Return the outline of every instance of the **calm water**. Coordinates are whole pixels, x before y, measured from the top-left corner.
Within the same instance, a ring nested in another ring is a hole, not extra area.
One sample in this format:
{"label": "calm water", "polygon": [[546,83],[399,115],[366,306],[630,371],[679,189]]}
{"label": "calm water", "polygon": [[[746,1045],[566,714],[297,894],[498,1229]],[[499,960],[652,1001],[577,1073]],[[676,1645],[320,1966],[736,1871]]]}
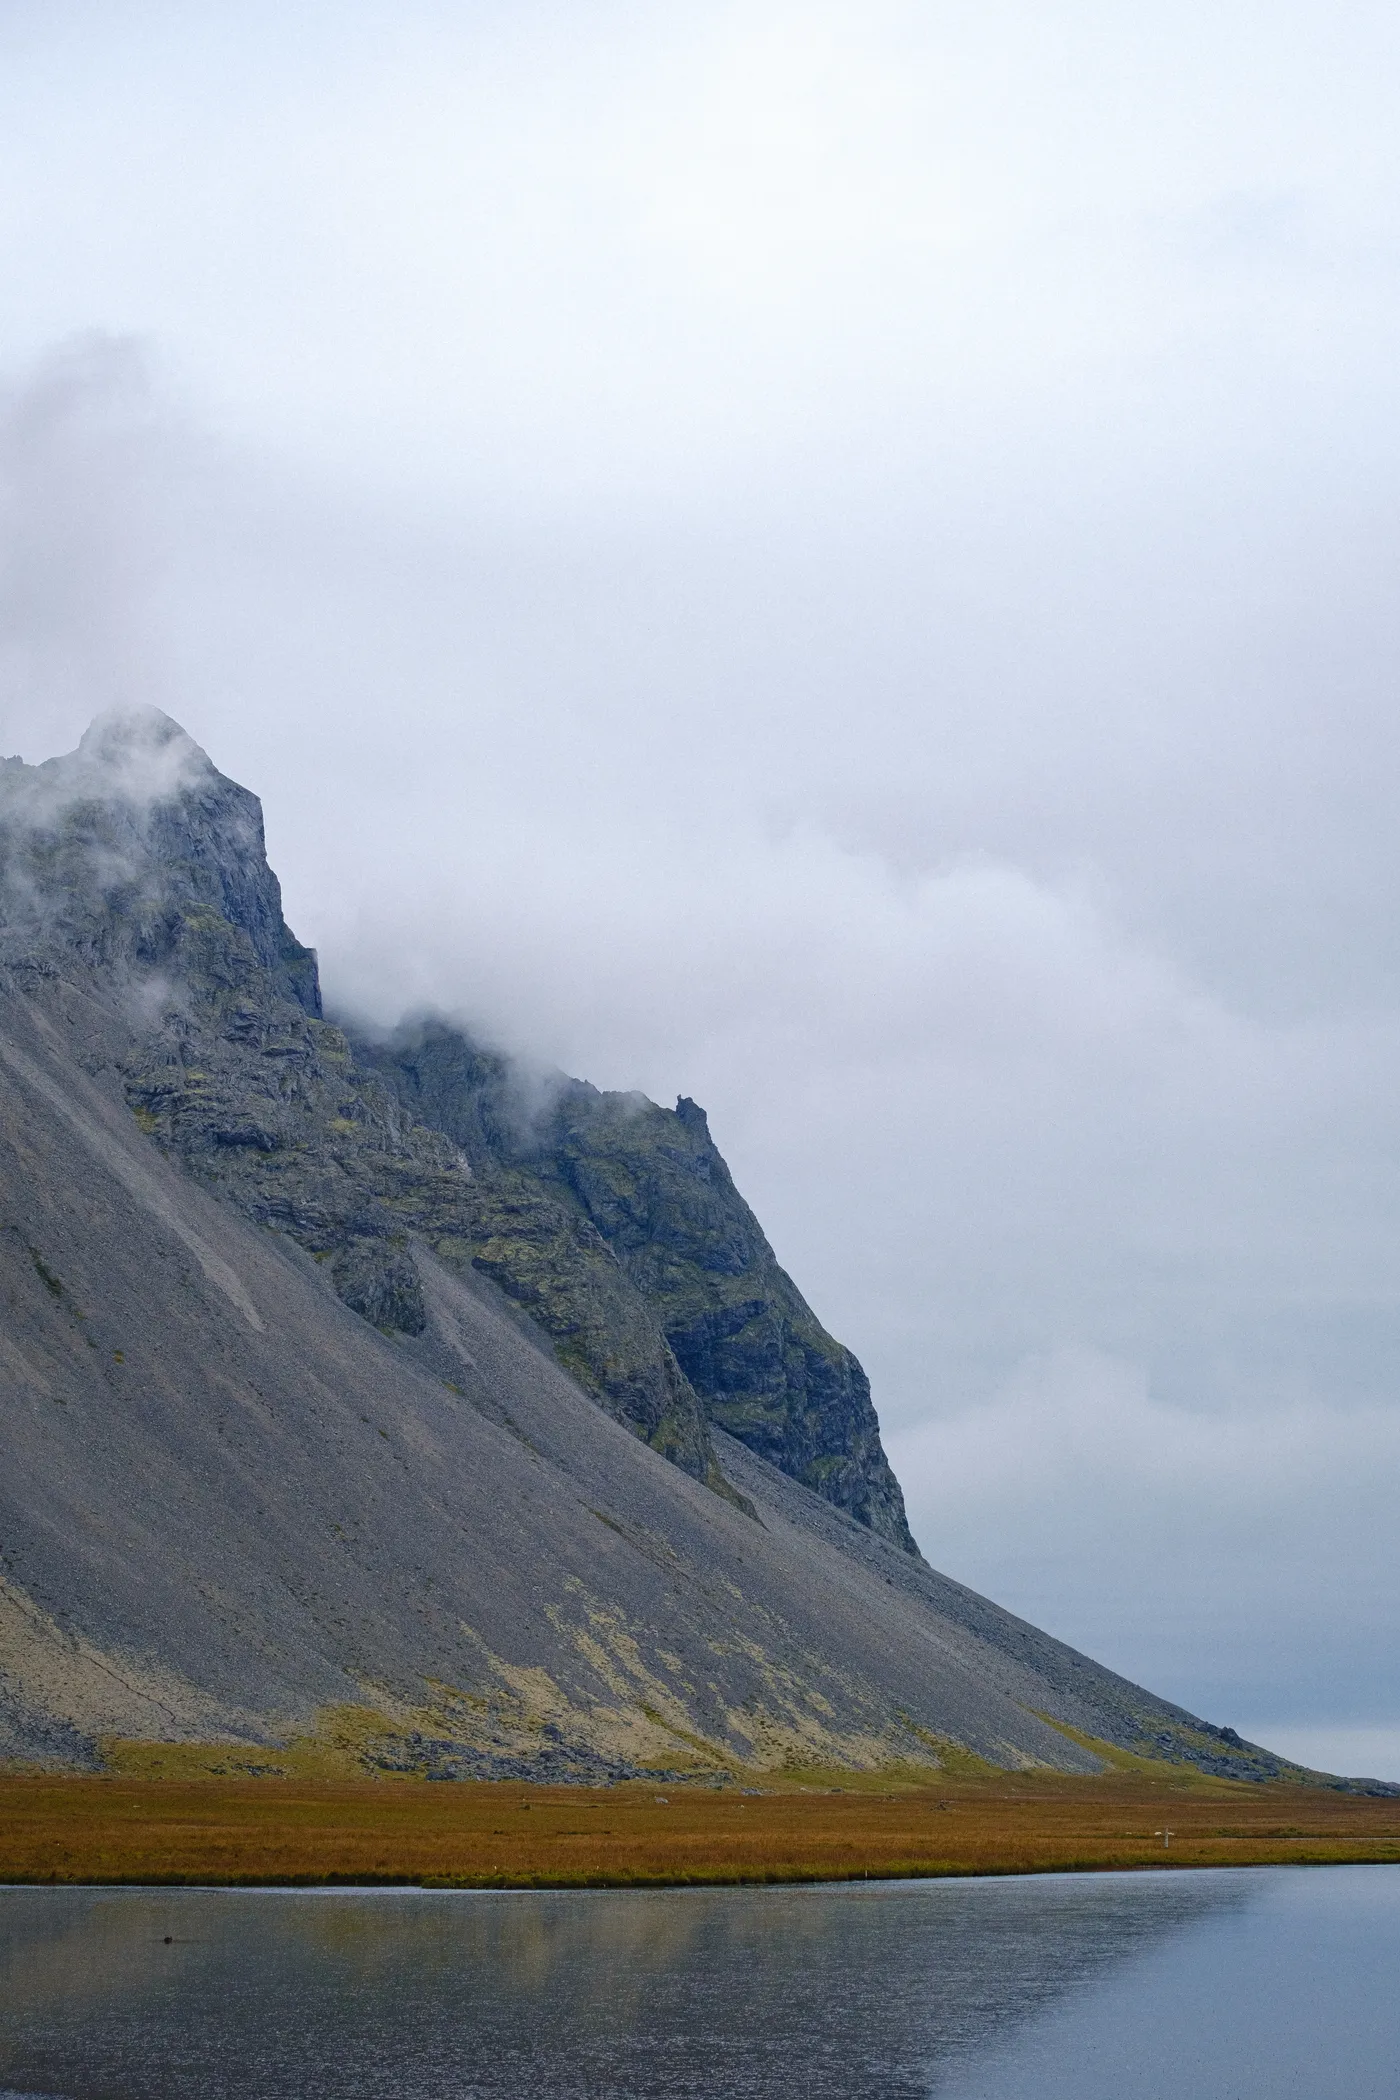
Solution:
{"label": "calm water", "polygon": [[1400,1867],[1057,1877],[751,1891],[533,1894],[0,1890],[0,2091],[71,2095],[73,2100],[284,2100],[466,2100],[694,2096],[979,2100],[1393,2100],[1400,2091]]}

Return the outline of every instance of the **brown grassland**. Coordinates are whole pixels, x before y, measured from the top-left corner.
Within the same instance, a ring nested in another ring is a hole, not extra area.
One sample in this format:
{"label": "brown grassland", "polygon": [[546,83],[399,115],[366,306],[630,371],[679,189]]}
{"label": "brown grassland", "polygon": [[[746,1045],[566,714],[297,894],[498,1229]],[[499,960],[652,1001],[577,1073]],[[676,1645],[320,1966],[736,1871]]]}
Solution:
{"label": "brown grassland", "polygon": [[577,1887],[720,1884],[1160,1867],[1400,1861],[1400,1799],[1349,1795],[1318,1787],[1210,1782],[1177,1768],[1076,1778],[1048,1773],[785,1773],[723,1787],[631,1783],[603,1789],[475,1782],[0,1775],[0,1882],[142,1884],[413,1884],[473,1887]]}

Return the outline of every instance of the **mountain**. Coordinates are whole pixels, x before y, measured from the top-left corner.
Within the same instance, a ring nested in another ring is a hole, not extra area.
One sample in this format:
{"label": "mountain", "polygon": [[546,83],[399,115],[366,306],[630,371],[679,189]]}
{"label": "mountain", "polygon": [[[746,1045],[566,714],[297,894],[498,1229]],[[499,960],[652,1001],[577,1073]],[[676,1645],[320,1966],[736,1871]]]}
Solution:
{"label": "mountain", "polygon": [[[357,1057],[386,1081],[407,1113],[457,1141],[479,1175],[504,1165],[526,1174],[557,1206],[597,1231],[658,1327],[700,1404],[704,1417],[877,1533],[914,1554],[901,1491],[884,1453],[866,1376],[854,1356],[826,1332],[781,1267],[710,1136],[705,1111],[683,1096],[672,1112],[636,1094],[609,1094],[561,1075],[544,1100],[523,1111],[509,1062],[439,1023],[403,1030],[386,1045],[356,1044]],[[513,1296],[518,1289],[508,1267],[492,1272]]]}
{"label": "mountain", "polygon": [[528,1074],[461,1031],[430,1021],[373,1041],[325,1017],[314,954],[288,931],[255,796],[223,776],[173,721],[148,712],[101,719],[66,758],[0,767],[0,1753],[47,1764],[148,1761],[162,1745],[203,1745],[222,1769],[267,1770],[317,1755],[347,1769],[570,1777],[980,1757],[996,1765],[1098,1770],[1101,1744],[1245,1778],[1295,1769],[1131,1684],[930,1569],[913,1543],[860,1365],[822,1326],[780,1266],[714,1144],[702,1111]]}

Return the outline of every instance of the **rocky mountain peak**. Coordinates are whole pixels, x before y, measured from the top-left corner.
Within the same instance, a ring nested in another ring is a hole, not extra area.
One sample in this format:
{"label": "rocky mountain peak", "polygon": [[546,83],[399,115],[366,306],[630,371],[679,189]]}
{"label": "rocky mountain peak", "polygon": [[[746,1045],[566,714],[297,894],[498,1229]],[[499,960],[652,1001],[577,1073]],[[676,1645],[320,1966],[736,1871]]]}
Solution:
{"label": "rocky mountain peak", "polygon": [[100,716],[74,752],[34,768],[10,761],[0,772],[0,959],[116,975],[143,991],[123,1079],[128,1102],[149,1137],[257,1223],[289,1235],[317,1260],[343,1300],[378,1329],[427,1350],[428,1315],[416,1268],[418,1252],[490,1280],[548,1337],[559,1362],[584,1389],[660,1453],[725,1494],[711,1430],[721,1428],[867,1528],[914,1555],[899,1486],[886,1460],[866,1378],[857,1360],[827,1333],[782,1268],[714,1142],[703,1108],[684,1095],[673,1110],[558,1075],[534,1087],[511,1062],[445,1023],[426,1023],[380,1043],[324,1024],[315,956],[287,928],[257,796],[225,776],[171,717],[152,707]]}
{"label": "rocky mountain peak", "polygon": [[75,751],[34,766],[9,758],[0,770],[0,952],[12,963],[56,949],[104,967],[121,964],[134,971],[191,973],[190,944],[210,929],[201,922],[209,913],[243,939],[252,964],[271,973],[281,990],[310,1014],[322,1010],[315,954],[295,939],[283,917],[280,884],[267,862],[261,801],[221,773],[183,727],[156,707],[110,710],[92,722]]}
{"label": "rocky mountain peak", "polygon": [[49,762],[55,769],[75,771],[86,768],[102,778],[105,792],[145,802],[169,798],[196,777],[215,772],[211,759],[177,721],[153,705],[110,709],[98,715],[83,734],[75,754]]}

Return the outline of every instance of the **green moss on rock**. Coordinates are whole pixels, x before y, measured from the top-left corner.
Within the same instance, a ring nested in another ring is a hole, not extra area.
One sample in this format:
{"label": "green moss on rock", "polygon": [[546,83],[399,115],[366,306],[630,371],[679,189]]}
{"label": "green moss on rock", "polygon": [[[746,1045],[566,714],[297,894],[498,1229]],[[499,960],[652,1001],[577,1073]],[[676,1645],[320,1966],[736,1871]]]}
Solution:
{"label": "green moss on rock", "polygon": [[441,1023],[428,1023],[381,1044],[359,1043],[358,1054],[395,1092],[406,1111],[450,1137],[484,1176],[506,1167],[573,1211],[605,1241],[657,1322],[710,1420],[877,1532],[914,1553],[900,1487],[885,1457],[866,1375],[854,1355],[826,1332],[776,1258],[710,1135],[704,1111],[687,1098],[668,1111],[638,1094],[603,1093],[585,1083],[559,1078],[551,1087],[531,1086],[509,1062]]}

